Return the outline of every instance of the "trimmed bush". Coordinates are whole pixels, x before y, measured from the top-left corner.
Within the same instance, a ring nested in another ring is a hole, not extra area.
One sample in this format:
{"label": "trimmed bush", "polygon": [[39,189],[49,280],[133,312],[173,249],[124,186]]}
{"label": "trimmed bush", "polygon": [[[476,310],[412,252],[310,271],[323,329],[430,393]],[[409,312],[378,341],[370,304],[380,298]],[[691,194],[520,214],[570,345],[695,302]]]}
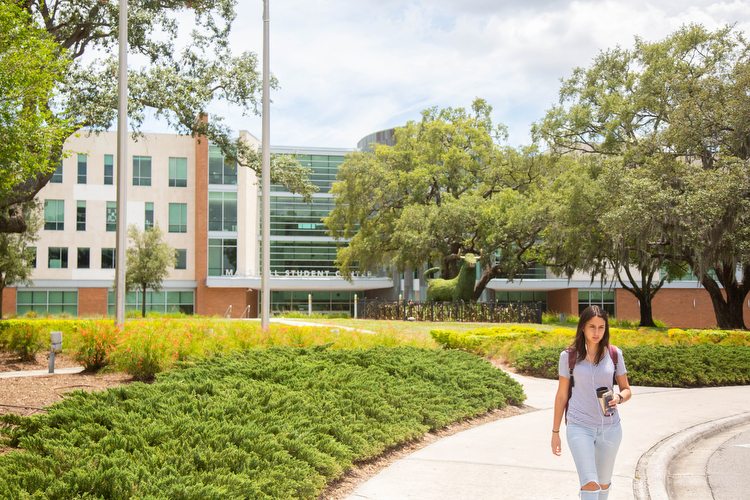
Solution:
{"label": "trimmed bush", "polygon": [[193,362],[178,362],[177,369],[160,375],[155,384],[136,384],[94,393],[78,392],[49,408],[48,414],[30,417],[0,416],[9,445],[23,450],[0,455],[0,491],[8,498],[105,498],[113,500],[136,498],[163,499],[315,499],[328,482],[340,477],[354,462],[371,458],[391,447],[419,438],[429,430],[509,404],[522,404],[523,390],[509,376],[478,357],[457,351],[426,350],[408,347],[337,350],[313,347],[257,349]]}
{"label": "trimmed bush", "polygon": [[70,341],[72,345],[71,351],[73,358],[87,370],[97,370],[107,365],[110,361],[110,357],[117,345],[120,335],[122,329],[115,326],[113,321],[98,321],[87,324],[80,324],[77,330],[73,335]]}
{"label": "trimmed bush", "polygon": [[29,361],[34,359],[36,354],[46,346],[49,346],[49,337],[45,343],[45,332],[41,326],[33,322],[20,322],[12,328],[6,329],[3,333],[3,338],[2,343],[5,349],[17,355],[22,361]]}
{"label": "trimmed bush", "polygon": [[[693,345],[687,346],[673,345],[671,346],[645,346],[621,347],[628,372],[629,382],[634,385],[668,387],[696,387],[742,385],[750,384],[750,346],[709,345]],[[516,368],[528,374],[553,379],[558,379],[558,366],[561,349],[547,347],[531,350],[518,356],[514,363]]]}

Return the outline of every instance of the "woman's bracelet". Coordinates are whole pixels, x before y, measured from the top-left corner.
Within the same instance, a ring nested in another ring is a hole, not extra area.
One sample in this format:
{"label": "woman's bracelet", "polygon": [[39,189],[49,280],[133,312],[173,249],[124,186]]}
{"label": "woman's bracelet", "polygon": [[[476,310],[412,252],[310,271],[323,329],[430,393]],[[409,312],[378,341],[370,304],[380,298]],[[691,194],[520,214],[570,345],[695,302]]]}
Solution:
{"label": "woman's bracelet", "polygon": [[553,433],[559,433],[560,431],[559,430],[557,431],[552,430]]}

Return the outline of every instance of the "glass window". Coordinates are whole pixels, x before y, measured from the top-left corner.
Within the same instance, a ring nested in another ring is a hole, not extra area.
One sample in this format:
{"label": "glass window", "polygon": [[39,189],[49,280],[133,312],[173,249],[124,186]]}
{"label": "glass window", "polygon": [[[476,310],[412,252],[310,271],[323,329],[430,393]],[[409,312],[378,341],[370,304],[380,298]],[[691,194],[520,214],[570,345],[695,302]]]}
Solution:
{"label": "glass window", "polygon": [[175,269],[180,270],[187,269],[187,249],[176,249],[175,254],[176,252],[176,260]]}
{"label": "glass window", "polygon": [[187,233],[187,204],[179,203],[169,203],[169,223],[168,232],[173,233]]}
{"label": "glass window", "polygon": [[115,269],[116,258],[115,248],[101,248],[101,269]]}
{"label": "glass window", "polygon": [[86,201],[80,200],[77,203],[76,221],[77,223],[77,231],[86,231]]}
{"label": "glass window", "polygon": [[78,154],[78,171],[77,184],[87,184],[87,154]]}
{"label": "glass window", "polygon": [[29,311],[37,313],[43,313],[48,312],[54,314],[66,313],[75,316],[78,314],[77,302],[78,300],[78,291],[17,291],[16,304],[16,310],[17,314],[22,315]]}
{"label": "glass window", "polygon": [[313,271],[335,273],[336,269],[334,262],[336,258],[336,243],[332,241],[309,241],[300,240],[296,241],[271,241],[270,247],[271,253],[271,270],[279,272],[294,270],[308,270]]}
{"label": "glass window", "polygon": [[579,290],[579,314],[583,312],[588,307],[592,305],[598,305],[613,317],[615,314],[615,291],[609,291],[598,290],[594,291],[583,291]]}
{"label": "glass window", "polygon": [[133,156],[133,186],[151,186],[151,157],[145,156]]}
{"label": "glass window", "polygon": [[90,269],[90,248],[77,248],[77,268],[82,269]]}
{"label": "glass window", "polygon": [[154,224],[154,206],[153,202],[145,202],[145,230],[153,229]]}
{"label": "glass window", "polygon": [[106,231],[111,232],[116,231],[117,221],[117,203],[112,201],[107,201],[106,208]]}
{"label": "glass window", "polygon": [[113,155],[104,155],[104,185],[113,185],[113,174],[114,176],[113,167]]}
{"label": "glass window", "polygon": [[232,275],[236,272],[237,266],[237,239],[209,239],[208,268],[208,276],[215,276]]}
{"label": "glass window", "polygon": [[288,236],[303,237],[316,236],[328,237],[328,231],[321,218],[328,216],[335,207],[335,201],[331,198],[315,198],[312,203],[305,203],[300,197],[278,196],[273,196],[270,201],[271,208],[270,219],[272,236]]}
{"label": "glass window", "polygon": [[209,164],[208,166],[209,184],[228,185],[237,185],[237,167],[236,163],[226,162],[220,148],[216,146],[210,146],[209,151]]}
{"label": "glass window", "polygon": [[56,166],[53,174],[49,182],[52,183],[62,183],[63,181],[63,169],[62,164],[61,162],[56,165]]}
{"label": "glass window", "polygon": [[[191,291],[178,291],[160,292],[146,291],[146,312],[173,313],[193,314],[194,308],[194,293]],[[142,291],[131,291],[126,294],[125,303],[125,307],[126,311],[133,310],[141,310],[143,295]],[[108,291],[108,313],[113,316],[115,307],[115,291]]]}
{"label": "glass window", "polygon": [[53,269],[68,268],[68,247],[48,247],[48,268]]}
{"label": "glass window", "polygon": [[64,200],[45,200],[44,206],[45,220],[44,230],[64,230]]}
{"label": "glass window", "polygon": [[208,192],[208,231],[237,231],[237,192]]}
{"label": "glass window", "polygon": [[187,187],[187,158],[175,158],[169,157],[169,187]]}
{"label": "glass window", "polygon": [[37,264],[37,248],[35,247],[29,247],[27,248],[29,259],[30,265],[32,268],[36,268]]}

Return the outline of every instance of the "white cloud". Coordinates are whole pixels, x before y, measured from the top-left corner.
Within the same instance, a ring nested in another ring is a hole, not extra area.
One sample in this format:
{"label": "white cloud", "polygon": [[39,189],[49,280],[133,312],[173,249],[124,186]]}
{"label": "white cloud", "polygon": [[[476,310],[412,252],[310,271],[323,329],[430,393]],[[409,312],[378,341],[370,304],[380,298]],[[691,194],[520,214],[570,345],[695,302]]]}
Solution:
{"label": "white cloud", "polygon": [[[270,1],[271,69],[280,81],[281,89],[273,93],[271,142],[278,145],[355,147],[358,140],[371,132],[403,124],[410,119],[418,119],[421,110],[430,106],[468,107],[477,95],[494,105],[493,119],[509,125],[512,144],[528,142],[528,128],[556,101],[560,78],[568,77],[575,66],[587,66],[598,52],[619,44],[630,47],[636,34],[647,40],[661,39],[685,23],[698,22],[710,29],[736,23],[737,29],[750,32],[750,5],[740,1],[685,0],[681,1],[527,1],[520,7],[516,1],[468,0],[461,2],[442,0],[404,2],[393,0],[349,2],[341,0],[289,0],[282,2]],[[232,38],[232,50],[262,52],[262,2],[241,2]],[[239,111],[218,102],[210,111],[225,116],[228,125],[260,136],[260,117],[241,117]]]}

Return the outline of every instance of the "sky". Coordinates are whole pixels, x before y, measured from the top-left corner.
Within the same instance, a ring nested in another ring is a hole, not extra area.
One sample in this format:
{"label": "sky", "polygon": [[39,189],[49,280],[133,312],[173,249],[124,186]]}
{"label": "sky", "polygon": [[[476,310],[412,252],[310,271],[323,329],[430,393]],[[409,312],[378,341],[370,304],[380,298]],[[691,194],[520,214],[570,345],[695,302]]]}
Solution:
{"label": "sky", "polygon": [[[705,0],[599,1],[535,0],[440,0],[408,1],[388,0],[270,0],[270,67],[281,87],[272,92],[270,144],[281,146],[355,148],[359,140],[368,134],[419,119],[421,110],[431,107],[469,108],[476,97],[484,98],[493,108],[492,119],[509,127],[509,145],[517,146],[530,143],[530,125],[544,116],[545,111],[558,102],[560,79],[569,77],[575,67],[588,67],[599,52],[618,45],[630,49],[636,36],[648,41],[661,40],[684,24],[698,23],[712,30],[731,24],[750,36],[750,2]],[[262,0],[240,0],[230,42],[234,54],[249,50],[262,55]],[[232,130],[245,130],[261,138],[261,117],[243,116],[240,109],[218,101],[207,111],[223,117]],[[150,118],[143,131],[168,132],[166,125]]]}

